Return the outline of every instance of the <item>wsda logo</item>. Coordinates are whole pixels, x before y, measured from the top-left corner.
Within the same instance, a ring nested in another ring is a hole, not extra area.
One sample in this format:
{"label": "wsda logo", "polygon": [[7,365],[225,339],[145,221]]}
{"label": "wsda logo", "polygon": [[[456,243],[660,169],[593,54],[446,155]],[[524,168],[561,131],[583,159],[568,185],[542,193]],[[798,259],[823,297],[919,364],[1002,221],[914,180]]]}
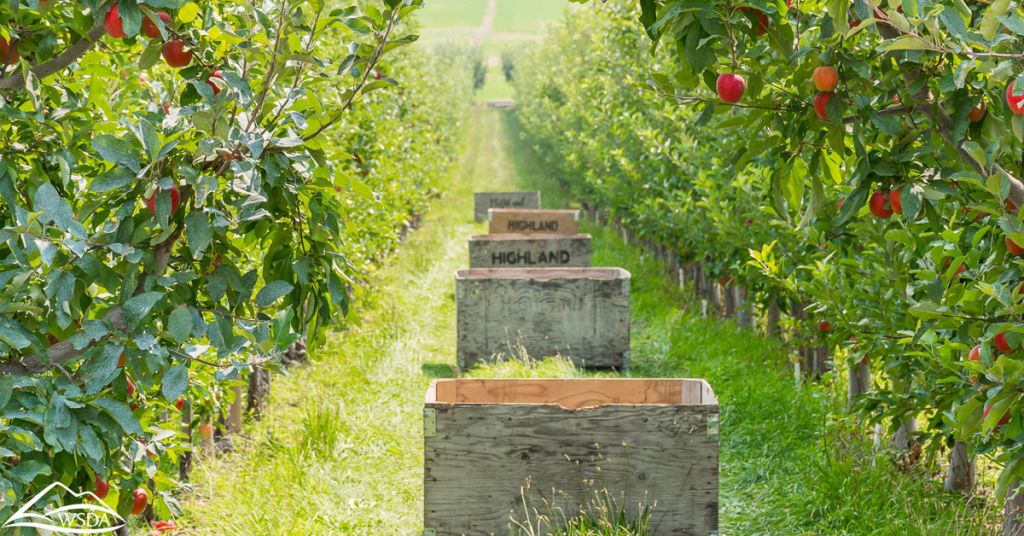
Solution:
{"label": "wsda logo", "polygon": [[[55,482],[41,491],[10,517],[0,528],[6,529],[23,528],[33,528],[56,535],[91,535],[112,533],[125,525],[124,519],[115,511],[104,504],[99,497],[88,491],[76,493],[59,482]],[[80,499],[84,497],[91,501],[54,507],[50,504],[38,505],[56,487],[60,487],[72,497]],[[43,509],[43,513],[30,510]]]}

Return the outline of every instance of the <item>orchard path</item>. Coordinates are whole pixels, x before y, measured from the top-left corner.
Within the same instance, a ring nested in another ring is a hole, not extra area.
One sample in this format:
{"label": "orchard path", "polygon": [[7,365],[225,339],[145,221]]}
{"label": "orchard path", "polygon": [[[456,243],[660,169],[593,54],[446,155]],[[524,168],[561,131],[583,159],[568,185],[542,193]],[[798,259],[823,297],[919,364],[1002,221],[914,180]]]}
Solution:
{"label": "orchard path", "polygon": [[[472,192],[480,190],[541,189],[546,208],[567,207],[567,196],[522,136],[513,111],[476,107],[467,121],[462,153],[450,177],[448,190],[426,213],[423,224],[356,296],[357,307],[324,347],[313,351],[313,363],[276,377],[267,415],[236,438],[238,453],[200,462],[193,476],[195,491],[186,506],[187,533],[217,535],[413,535],[422,531],[422,406],[425,390],[433,378],[455,376],[454,270],[467,266],[467,237],[485,229],[472,221]],[[716,391],[722,407],[720,516],[722,534],[926,534],[987,534],[990,528],[971,523],[974,513],[958,499],[942,495],[933,480],[895,472],[886,462],[864,465],[858,442],[844,439],[838,451],[835,438],[822,433],[829,398],[819,386],[796,387],[779,344],[724,321],[699,319],[698,308],[663,276],[660,266],[640,251],[622,243],[617,234],[584,221],[582,231],[594,234],[594,266],[621,266],[631,272],[632,376],[706,377]],[[538,363],[507,363],[475,368],[471,376],[556,377],[585,375],[564,361],[548,360]],[[899,512],[883,527],[859,514],[864,505],[879,501],[872,510]],[[964,522],[951,528],[940,521],[951,517]]]}

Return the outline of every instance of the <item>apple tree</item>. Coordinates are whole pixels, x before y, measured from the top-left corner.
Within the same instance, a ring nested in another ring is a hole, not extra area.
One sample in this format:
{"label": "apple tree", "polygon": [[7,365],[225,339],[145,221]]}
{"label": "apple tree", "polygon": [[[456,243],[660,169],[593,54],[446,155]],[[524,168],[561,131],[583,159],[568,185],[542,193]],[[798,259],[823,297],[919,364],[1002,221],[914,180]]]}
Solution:
{"label": "apple tree", "polygon": [[12,0],[0,8],[0,129],[0,520],[21,501],[52,481],[110,496],[121,514],[138,513],[139,491],[163,513],[173,506],[174,460],[191,446],[178,431],[178,412],[188,398],[202,415],[213,412],[219,384],[271,361],[302,335],[319,341],[329,321],[347,309],[350,269],[339,249],[348,199],[369,189],[339,163],[352,158],[328,136],[368,92],[398,85],[377,68],[383,57],[416,38],[402,31],[404,19],[420,5],[420,0],[387,0],[330,4],[317,0],[220,1],[156,0]]}

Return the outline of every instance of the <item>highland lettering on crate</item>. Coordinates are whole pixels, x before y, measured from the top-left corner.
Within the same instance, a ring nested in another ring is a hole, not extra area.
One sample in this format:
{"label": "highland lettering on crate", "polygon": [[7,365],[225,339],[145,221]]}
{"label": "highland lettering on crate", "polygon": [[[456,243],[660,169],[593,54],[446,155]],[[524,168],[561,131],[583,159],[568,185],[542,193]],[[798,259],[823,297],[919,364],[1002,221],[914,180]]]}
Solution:
{"label": "highland lettering on crate", "polygon": [[472,236],[469,240],[470,268],[544,267],[552,266],[591,267],[591,237],[587,234],[581,234],[565,236],[553,235],[496,234]]}
{"label": "highland lettering on crate", "polygon": [[545,234],[574,235],[580,233],[578,224],[579,210],[508,209],[489,209],[488,213],[490,234]]}
{"label": "highland lettering on crate", "polygon": [[536,209],[540,208],[541,193],[538,191],[533,192],[480,192],[474,193],[474,215],[475,221],[479,222],[486,221],[488,214],[488,210],[492,208],[503,209]]}
{"label": "highland lettering on crate", "polygon": [[604,499],[612,499],[632,520],[647,516],[650,535],[711,535],[718,531],[719,452],[718,402],[710,386],[701,379],[457,379],[433,381],[427,393],[424,410],[424,527],[438,536],[469,534],[507,534],[510,520],[527,524],[526,515],[563,509],[568,516]]}
{"label": "highland lettering on crate", "polygon": [[580,367],[627,369],[629,362],[630,326],[629,319],[629,295],[630,273],[620,268],[569,268],[499,268],[460,270],[456,274],[457,342],[458,363],[461,370],[485,360],[518,357],[524,354],[537,358],[559,355],[569,358]]}

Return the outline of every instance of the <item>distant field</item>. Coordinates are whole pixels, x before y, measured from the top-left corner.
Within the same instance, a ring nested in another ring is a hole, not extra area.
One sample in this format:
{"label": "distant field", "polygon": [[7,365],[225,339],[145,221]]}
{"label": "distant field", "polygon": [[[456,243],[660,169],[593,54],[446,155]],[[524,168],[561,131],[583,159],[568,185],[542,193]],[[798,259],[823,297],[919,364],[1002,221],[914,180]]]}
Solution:
{"label": "distant field", "polygon": [[483,37],[479,43],[488,63],[487,85],[479,95],[482,100],[498,99],[511,97],[511,87],[504,81],[500,67],[501,53],[523,43],[542,38],[549,23],[559,20],[567,6],[573,5],[566,0],[494,0],[494,16],[487,31],[481,31],[491,0],[427,0],[417,16],[422,26],[420,33],[420,46],[431,47],[444,42],[471,42],[478,37]]}

